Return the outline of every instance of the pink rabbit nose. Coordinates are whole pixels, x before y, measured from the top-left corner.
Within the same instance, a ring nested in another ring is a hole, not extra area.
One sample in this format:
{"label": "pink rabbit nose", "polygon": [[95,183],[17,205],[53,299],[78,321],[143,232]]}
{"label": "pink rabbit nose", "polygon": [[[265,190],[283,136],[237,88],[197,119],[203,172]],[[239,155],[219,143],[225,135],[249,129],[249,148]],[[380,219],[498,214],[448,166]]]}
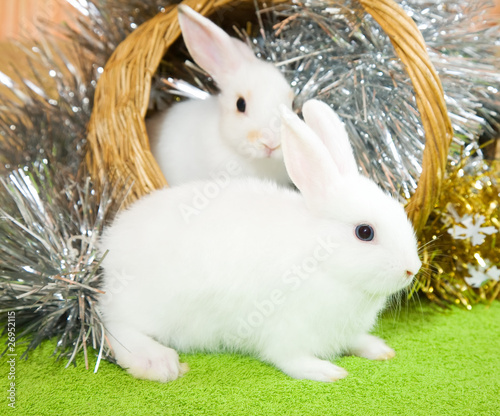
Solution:
{"label": "pink rabbit nose", "polygon": [[263,143],[263,144],[266,149],[267,156],[270,156],[272,153],[274,151],[280,147],[280,144],[276,145],[278,146],[272,147],[268,146],[267,144]]}
{"label": "pink rabbit nose", "polygon": [[412,278],[414,275],[414,273],[408,270],[407,269],[406,274],[408,278]]}

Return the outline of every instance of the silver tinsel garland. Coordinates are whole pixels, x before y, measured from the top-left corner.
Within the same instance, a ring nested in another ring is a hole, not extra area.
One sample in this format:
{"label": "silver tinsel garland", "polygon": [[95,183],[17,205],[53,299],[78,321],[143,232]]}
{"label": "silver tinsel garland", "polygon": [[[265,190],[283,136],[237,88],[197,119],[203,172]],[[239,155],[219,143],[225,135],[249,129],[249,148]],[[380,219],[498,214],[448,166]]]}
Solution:
{"label": "silver tinsel garland", "polygon": [[[95,248],[95,242],[106,223],[112,219],[127,188],[119,185],[98,196],[84,175],[77,177],[85,151],[86,127],[91,114],[95,86],[109,56],[126,35],[171,2],[159,0],[59,0],[78,11],[78,19],[65,28],[46,29],[37,42],[24,42],[19,50],[30,62],[29,70],[14,67],[19,76],[10,76],[0,67],[0,81],[14,99],[0,93],[0,208],[0,320],[15,309],[20,338],[28,337],[27,352],[48,338],[57,336],[57,353],[72,363],[77,352],[90,346],[106,357],[105,342],[99,317],[95,309],[95,300],[99,293],[100,259]],[[241,34],[260,56],[276,63],[295,88],[297,109],[307,99],[317,97],[329,103],[344,118],[363,170],[392,192],[408,197],[414,191],[420,171],[424,138],[410,82],[387,37],[356,2],[310,1],[273,7],[258,12],[263,24],[255,26],[259,33]],[[405,0],[402,5],[418,24],[427,42],[432,59],[440,73],[455,131],[455,147],[476,147],[478,135],[498,129],[500,72],[498,61],[500,25],[484,26],[488,8],[483,1],[474,8],[464,1],[427,3]],[[160,69],[179,81],[159,73],[151,97],[152,107],[159,107],[183,96],[196,97],[200,90],[215,91],[212,82],[192,64],[185,65],[180,54]],[[471,20],[482,25],[472,27]]]}
{"label": "silver tinsel garland", "polygon": [[45,164],[36,164],[29,168],[19,169],[0,179],[0,288],[0,317],[12,311],[16,312],[16,326],[22,330],[17,333],[19,339],[30,336],[24,355],[39,345],[41,341],[57,335],[58,341],[55,353],[68,359],[68,365],[72,362],[77,352],[83,349],[88,367],[87,345],[97,349],[101,355],[105,345],[103,327],[96,309],[97,296],[99,292],[101,255],[97,252],[97,240],[105,224],[113,218],[126,192],[126,186],[120,191],[108,189],[97,195],[88,178],[81,184],[75,181],[67,170],[60,167],[56,170]]}

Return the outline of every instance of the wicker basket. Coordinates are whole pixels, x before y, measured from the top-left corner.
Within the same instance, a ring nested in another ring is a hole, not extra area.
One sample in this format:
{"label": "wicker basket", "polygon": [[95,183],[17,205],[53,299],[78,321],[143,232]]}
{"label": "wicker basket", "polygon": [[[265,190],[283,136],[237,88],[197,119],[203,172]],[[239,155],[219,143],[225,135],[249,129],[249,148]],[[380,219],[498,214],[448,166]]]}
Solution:
{"label": "wicker basket", "polygon": [[[127,202],[129,203],[156,189],[168,185],[151,153],[144,120],[148,104],[152,77],[156,71],[161,59],[171,45],[180,35],[176,5],[169,5],[164,11],[142,25],[125,39],[117,48],[107,63],[97,86],[92,117],[89,124],[88,138],[87,167],[97,184],[107,181],[115,182],[120,178],[130,177],[135,181]],[[418,107],[426,134],[426,144],[423,157],[422,172],[416,192],[407,204],[407,212],[417,231],[423,227],[438,197],[447,162],[448,149],[453,133],[447,112],[441,83],[429,59],[423,38],[412,19],[392,0],[359,0],[364,8],[381,26],[390,38],[397,53],[405,65],[414,87]],[[182,2],[204,15],[209,15],[220,8],[245,4],[253,5],[253,0],[186,0]],[[274,0],[274,4],[283,3],[290,0]]]}

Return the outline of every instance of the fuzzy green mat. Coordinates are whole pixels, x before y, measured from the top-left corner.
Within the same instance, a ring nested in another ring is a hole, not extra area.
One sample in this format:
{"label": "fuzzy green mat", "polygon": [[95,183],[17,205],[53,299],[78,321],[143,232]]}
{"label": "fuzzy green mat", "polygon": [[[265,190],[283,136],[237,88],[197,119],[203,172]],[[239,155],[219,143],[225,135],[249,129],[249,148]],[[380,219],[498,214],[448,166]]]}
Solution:
{"label": "fuzzy green mat", "polygon": [[406,307],[398,312],[389,312],[380,320],[377,331],[397,352],[396,358],[387,362],[375,362],[355,357],[343,357],[335,362],[349,371],[348,378],[330,384],[317,382],[293,380],[272,367],[251,358],[234,355],[185,355],[181,358],[189,363],[191,370],[182,379],[166,384],[136,380],[115,365],[104,362],[97,374],[85,370],[80,355],[77,367],[64,368],[64,363],[54,361],[51,355],[55,343],[47,342],[26,361],[16,362],[16,411],[7,406],[6,389],[9,370],[5,356],[1,358],[0,373],[2,397],[0,415],[127,415],[412,415],[500,415],[500,302],[495,302],[489,309],[482,305],[474,307],[472,311],[457,309],[443,311],[425,303]]}

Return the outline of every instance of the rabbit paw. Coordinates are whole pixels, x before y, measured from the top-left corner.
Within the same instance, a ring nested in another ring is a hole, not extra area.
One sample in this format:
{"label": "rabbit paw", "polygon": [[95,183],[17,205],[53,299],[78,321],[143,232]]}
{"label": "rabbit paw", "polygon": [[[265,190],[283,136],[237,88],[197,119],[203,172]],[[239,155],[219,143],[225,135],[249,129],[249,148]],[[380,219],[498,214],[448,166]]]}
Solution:
{"label": "rabbit paw", "polygon": [[355,345],[350,352],[354,355],[365,358],[373,360],[378,360],[382,361],[392,359],[395,355],[395,351],[391,348],[381,339],[372,335],[366,334],[359,337]]}
{"label": "rabbit paw", "polygon": [[114,355],[118,364],[136,378],[162,382],[166,382],[174,380],[178,378],[188,371],[188,366],[184,363],[180,363],[178,355],[176,351],[161,344],[145,334],[123,325],[108,325],[107,329]]}
{"label": "rabbit paw", "polygon": [[117,357],[117,361],[120,366],[124,368],[133,376],[137,378],[162,382],[166,382],[175,380],[187,372],[189,368],[186,363],[180,363],[178,355],[176,351],[170,348],[160,345],[150,346],[144,346],[142,350],[139,354],[134,354],[130,353],[120,357]]}
{"label": "rabbit paw", "polygon": [[348,372],[344,369],[335,365],[330,362],[313,357],[303,357],[305,358],[296,359],[283,364],[277,365],[283,372],[292,377],[298,379],[303,379],[326,382],[334,382],[347,376]]}

